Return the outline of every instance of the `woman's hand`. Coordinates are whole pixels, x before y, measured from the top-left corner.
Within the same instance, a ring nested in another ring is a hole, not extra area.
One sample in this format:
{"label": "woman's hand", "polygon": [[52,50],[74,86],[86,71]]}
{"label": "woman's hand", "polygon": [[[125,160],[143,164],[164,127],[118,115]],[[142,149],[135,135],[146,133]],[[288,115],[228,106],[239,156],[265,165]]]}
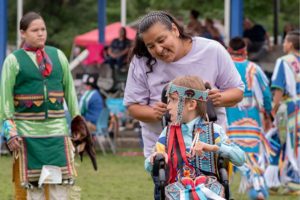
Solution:
{"label": "woman's hand", "polygon": [[163,116],[167,111],[167,104],[166,104],[162,102],[157,102],[152,106],[154,113],[153,111],[154,117],[154,118],[158,120],[161,120]]}
{"label": "woman's hand", "polygon": [[8,142],[7,142],[9,150],[11,151],[15,151],[20,149],[20,144],[21,138],[19,136],[15,136],[11,138],[10,138]]}
{"label": "woman's hand", "polygon": [[214,88],[210,90],[209,89],[208,95],[209,99],[211,99],[213,103],[213,105],[217,107],[220,106],[221,106],[222,101],[221,100],[222,97],[221,92],[219,89],[215,88]]}

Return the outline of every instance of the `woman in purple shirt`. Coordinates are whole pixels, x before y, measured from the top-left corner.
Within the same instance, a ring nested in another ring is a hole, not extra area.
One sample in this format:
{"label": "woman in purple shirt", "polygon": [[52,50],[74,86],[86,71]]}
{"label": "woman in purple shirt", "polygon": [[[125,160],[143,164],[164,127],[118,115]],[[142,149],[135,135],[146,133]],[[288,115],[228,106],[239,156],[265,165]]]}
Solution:
{"label": "woman in purple shirt", "polygon": [[161,119],[166,110],[167,105],[161,102],[160,98],[163,87],[177,76],[190,75],[197,75],[207,82],[214,88],[209,91],[209,97],[217,108],[218,119],[217,123],[224,127],[226,126],[225,111],[224,106],[232,106],[239,102],[243,97],[244,85],[228,53],[219,43],[212,40],[196,37],[192,37],[188,36],[171,15],[162,11],[156,11],[150,13],[143,17],[139,25],[138,32],[132,53],[130,66],[127,80],[124,98],[124,103],[128,108],[129,114],[140,121],[142,129],[142,133],[144,145],[144,154],[147,158],[152,152],[159,135],[162,132]]}

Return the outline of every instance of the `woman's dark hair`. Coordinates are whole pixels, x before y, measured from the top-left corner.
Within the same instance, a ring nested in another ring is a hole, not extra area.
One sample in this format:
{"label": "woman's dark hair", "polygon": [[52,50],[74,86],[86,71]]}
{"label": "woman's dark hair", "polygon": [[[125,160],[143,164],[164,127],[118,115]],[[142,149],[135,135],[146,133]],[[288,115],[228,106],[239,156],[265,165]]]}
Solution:
{"label": "woman's dark hair", "polygon": [[293,47],[294,49],[299,51],[300,49],[300,31],[291,31],[289,32],[288,32],[286,36],[286,40],[292,43],[293,45]]}
{"label": "woman's dark hair", "polygon": [[148,30],[151,27],[158,22],[166,26],[168,30],[172,30],[172,24],[174,24],[177,28],[179,32],[179,38],[183,40],[191,39],[191,37],[184,31],[183,27],[181,27],[174,17],[168,13],[164,11],[153,11],[144,16],[141,20],[139,24],[137,33],[136,35],[134,44],[131,52],[130,53],[129,58],[130,60],[135,56],[139,57],[137,58],[146,57],[147,59],[146,64],[150,71],[147,73],[152,72],[152,66],[156,64],[157,60],[153,57],[152,57],[147,48],[144,42],[141,37],[141,34]]}
{"label": "woman's dark hair", "polygon": [[20,21],[19,28],[21,30],[26,31],[31,22],[37,19],[41,19],[43,20],[43,19],[41,15],[35,12],[29,12],[27,13],[22,17]]}
{"label": "woman's dark hair", "polygon": [[242,38],[240,37],[234,37],[236,38],[232,38],[229,43],[229,47],[236,51],[245,47],[246,45],[246,44]]}

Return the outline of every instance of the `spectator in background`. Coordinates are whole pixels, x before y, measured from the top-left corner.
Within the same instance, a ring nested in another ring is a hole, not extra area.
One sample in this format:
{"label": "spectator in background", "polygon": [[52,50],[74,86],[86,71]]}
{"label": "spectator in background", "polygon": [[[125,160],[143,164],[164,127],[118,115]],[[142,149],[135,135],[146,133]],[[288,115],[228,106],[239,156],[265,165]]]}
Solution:
{"label": "spectator in background", "polygon": [[204,29],[200,21],[198,21],[199,12],[195,10],[191,10],[190,13],[190,20],[186,28],[187,33],[191,35],[192,36],[201,36],[203,34],[204,30]]}
{"label": "spectator in background", "polygon": [[284,26],[282,38],[282,43],[284,43],[285,38],[288,32],[293,31],[295,29],[293,25],[290,23],[286,23]]}
{"label": "spectator in background", "polygon": [[214,26],[219,32],[224,42],[225,34],[224,20],[223,18],[221,19],[215,19],[214,22]]}
{"label": "spectator in background", "polygon": [[244,29],[243,36],[247,45],[247,49],[249,54],[249,60],[256,61],[257,61],[265,55],[270,48],[270,43],[268,34],[262,25],[256,24],[255,24],[248,18],[247,17],[244,21]]}
{"label": "spectator in background", "polygon": [[82,79],[84,84],[85,84],[85,92],[81,98],[79,103],[81,115],[84,117],[87,123],[88,128],[90,132],[94,132],[96,131],[96,127],[97,121],[104,106],[104,104],[103,99],[99,91],[99,89],[97,85],[97,77],[92,75],[86,74],[84,74]]}
{"label": "spectator in background", "polygon": [[131,41],[127,38],[126,34],[126,30],[125,27],[122,27],[119,32],[119,37],[113,40],[109,47],[108,46],[107,54],[106,63],[110,64],[110,65],[113,70],[117,68],[117,69],[121,69],[126,62],[127,64],[127,55],[129,51],[131,45]]}
{"label": "spectator in background", "polygon": [[205,27],[206,33],[205,31],[204,37],[206,37],[206,38],[215,40],[222,44],[224,47],[225,45],[223,41],[223,39],[219,31],[214,25],[214,21],[210,18],[206,18],[205,21]]}

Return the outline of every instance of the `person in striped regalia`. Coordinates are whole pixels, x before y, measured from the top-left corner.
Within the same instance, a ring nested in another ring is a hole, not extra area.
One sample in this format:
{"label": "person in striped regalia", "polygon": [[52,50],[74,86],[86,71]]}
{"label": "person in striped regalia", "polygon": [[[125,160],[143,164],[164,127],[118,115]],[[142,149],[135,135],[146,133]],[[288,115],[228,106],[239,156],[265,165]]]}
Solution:
{"label": "person in striped regalia", "polygon": [[277,142],[281,147],[277,154],[280,157],[274,165],[279,165],[280,175],[280,182],[285,188],[285,192],[295,194],[300,194],[300,133],[299,129],[300,121],[300,114],[299,110],[300,104],[300,51],[300,35],[299,31],[293,31],[288,33],[284,41],[283,50],[287,54],[277,59],[272,77],[272,84],[271,86],[274,91],[273,106],[273,114],[277,116],[276,123],[278,129]]}
{"label": "person in striped regalia", "polygon": [[264,199],[268,197],[268,190],[266,186],[263,174],[264,172],[264,163],[260,163],[260,161],[264,155],[262,147],[261,149],[261,144],[265,144],[267,152],[271,152],[270,146],[264,135],[262,127],[262,121],[260,115],[260,110],[264,110],[264,117],[267,122],[271,122],[270,118],[272,97],[268,84],[269,82],[266,76],[260,67],[247,59],[247,45],[241,37],[232,38],[229,44],[228,50],[245,85],[244,97],[242,101],[235,106],[226,108],[228,124],[227,134],[231,140],[237,144],[246,152],[247,158],[247,162],[243,167],[239,167],[242,173],[242,181],[240,191],[243,192],[247,190],[250,199]]}

